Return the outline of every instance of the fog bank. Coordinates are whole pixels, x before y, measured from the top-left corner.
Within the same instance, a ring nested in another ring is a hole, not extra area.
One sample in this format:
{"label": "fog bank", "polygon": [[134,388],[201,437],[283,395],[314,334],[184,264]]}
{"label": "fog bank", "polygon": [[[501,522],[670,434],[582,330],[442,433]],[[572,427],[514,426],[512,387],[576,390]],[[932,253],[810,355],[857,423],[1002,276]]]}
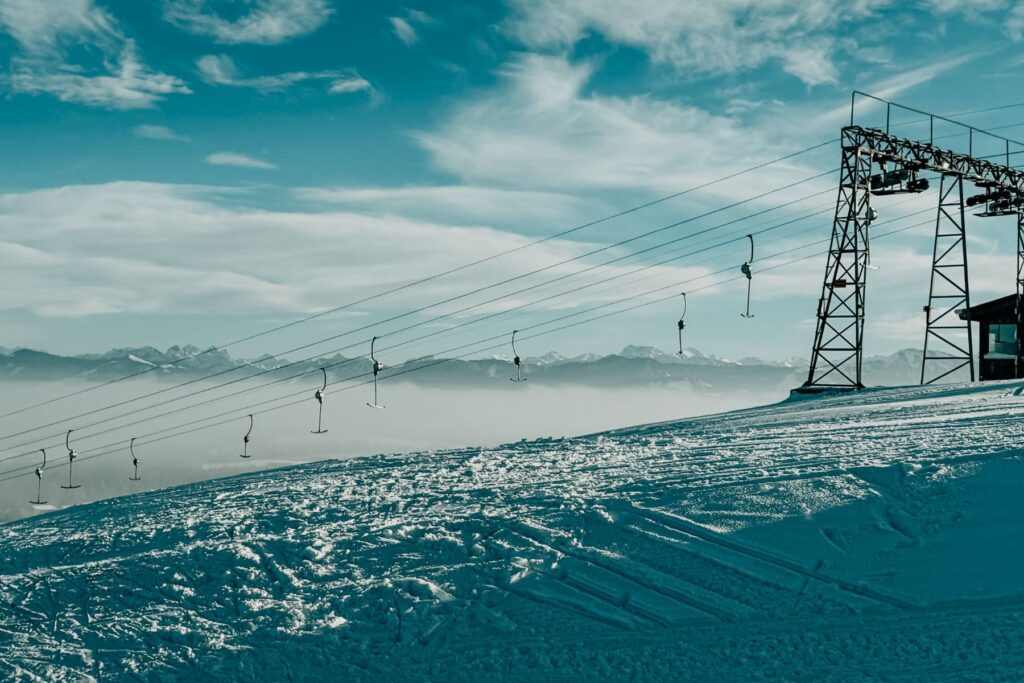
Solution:
{"label": "fog bank", "polygon": [[[414,451],[467,446],[491,446],[526,438],[572,436],[621,427],[724,411],[782,400],[785,390],[722,395],[702,394],[682,383],[620,389],[509,384],[482,390],[429,389],[412,384],[382,383],[380,399],[387,409],[375,411],[364,404],[373,395],[367,386],[327,393],[324,409],[324,434],[316,435],[317,405],[310,388],[308,401],[273,412],[257,414],[249,448],[250,460],[239,459],[248,422],[244,406],[302,389],[301,385],[288,384],[266,393],[226,394],[222,401],[131,426],[122,425],[221,395],[216,391],[93,427],[98,421],[183,394],[183,389],[79,419],[64,418],[169,387],[165,382],[142,380],[106,387],[38,409],[0,420],[0,437],[55,421],[57,425],[0,441],[0,460],[46,445],[50,460],[43,480],[43,497],[54,509],[144,490],[326,458],[346,458],[376,453]],[[27,476],[0,482],[0,522],[39,512],[29,502],[36,493],[36,480],[31,470],[42,457],[37,453],[0,462],[0,480],[9,478],[13,469],[27,468]],[[0,414],[90,386],[68,383],[5,382],[0,383]],[[236,420],[190,434],[148,444],[144,435],[232,409],[240,409]],[[58,488],[68,482],[68,461],[62,432],[74,427],[71,443],[81,454],[74,467],[74,479],[82,488],[68,490]],[[132,470],[128,441],[138,436],[135,449],[140,461],[141,482],[128,481]],[[89,459],[97,453],[113,449],[117,452]],[[206,387],[192,384],[189,393]]]}

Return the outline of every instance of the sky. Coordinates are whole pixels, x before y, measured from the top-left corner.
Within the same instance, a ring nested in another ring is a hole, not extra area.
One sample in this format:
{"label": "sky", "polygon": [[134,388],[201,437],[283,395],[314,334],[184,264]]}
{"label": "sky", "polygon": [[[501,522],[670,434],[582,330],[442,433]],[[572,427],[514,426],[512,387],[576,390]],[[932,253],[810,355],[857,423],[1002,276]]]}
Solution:
{"label": "sky", "polygon": [[[366,354],[370,335],[384,336],[391,361],[428,354],[508,354],[504,337],[519,327],[521,355],[610,353],[632,343],[674,349],[682,292],[689,290],[685,344],[726,358],[808,356],[831,219],[839,154],[835,143],[532,246],[532,242],[837,138],[854,88],[1024,139],[1024,4],[1002,0],[695,1],[515,0],[476,3],[340,2],[333,0],[0,0],[1,157],[7,161],[0,188],[0,345],[74,354],[137,346],[218,345],[363,299],[510,249],[508,255],[231,347],[232,354],[252,358],[335,336],[304,354]],[[865,344],[868,355],[922,345],[935,192],[876,201],[886,230],[926,223],[873,244]],[[1014,221],[972,218],[969,223],[972,295],[977,303],[1014,290]],[[755,238],[752,319],[741,318],[747,290],[738,268],[749,256],[745,234],[770,229]],[[555,328],[640,303],[645,307],[561,330]],[[875,126],[881,111],[863,105],[857,122]],[[895,124],[919,119],[908,112],[894,116]],[[605,247],[656,230],[623,246]]]}

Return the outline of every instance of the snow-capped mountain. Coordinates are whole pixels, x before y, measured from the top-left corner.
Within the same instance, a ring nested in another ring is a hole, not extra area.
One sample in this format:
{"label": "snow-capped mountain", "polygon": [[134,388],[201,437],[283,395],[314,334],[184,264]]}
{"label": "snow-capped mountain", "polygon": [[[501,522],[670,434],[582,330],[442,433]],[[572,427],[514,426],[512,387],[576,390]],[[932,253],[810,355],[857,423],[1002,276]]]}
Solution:
{"label": "snow-capped mountain", "polygon": [[72,508],[0,526],[0,679],[16,681],[96,680],[509,681],[552,680],[1018,680],[1024,648],[1024,603],[1021,598],[1022,512],[1024,409],[1016,382],[985,385],[873,390],[567,439],[317,463],[204,482]]}
{"label": "snow-capped mountain", "polygon": [[[770,362],[753,356],[732,361],[686,347],[681,355],[653,347],[629,345],[619,353],[603,356],[591,353],[568,357],[553,351],[525,359],[524,370],[533,382],[565,383],[596,386],[633,385],[681,381],[712,390],[796,386],[804,380],[808,361],[798,358]],[[44,380],[86,379],[99,381],[146,371],[153,377],[188,378],[235,369],[241,375],[268,375],[272,378],[312,371],[327,365],[333,382],[364,374],[370,366],[369,359],[340,356],[297,361],[265,355],[252,360],[234,359],[224,350],[211,350],[201,353],[196,346],[173,346],[162,352],[152,347],[120,348],[97,354],[64,357],[20,348],[0,357],[0,378]],[[503,356],[472,360],[443,360],[430,356],[390,365],[387,372],[403,372],[403,381],[459,386],[485,385],[505,375],[511,359]],[[870,357],[863,362],[866,384],[891,385],[914,384],[920,376],[921,351],[908,349],[886,356]]]}

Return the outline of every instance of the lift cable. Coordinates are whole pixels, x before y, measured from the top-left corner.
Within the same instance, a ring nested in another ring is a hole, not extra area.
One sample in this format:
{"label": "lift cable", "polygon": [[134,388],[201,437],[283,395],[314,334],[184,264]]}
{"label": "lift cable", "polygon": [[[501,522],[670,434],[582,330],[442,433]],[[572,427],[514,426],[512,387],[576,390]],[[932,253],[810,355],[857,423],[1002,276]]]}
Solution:
{"label": "lift cable", "polygon": [[[470,262],[343,305],[239,338],[163,364],[146,368],[137,372],[112,379],[1,414],[0,419],[19,414],[69,398],[100,389],[113,384],[169,367],[220,350],[240,344],[319,318],[447,276],[585,229],[656,205],[802,155],[837,142],[839,138],[833,138],[797,151],[697,185],[552,234],[517,247],[490,255]],[[1014,108],[1024,106],[1024,102],[952,113],[947,116],[962,116]],[[999,130],[1024,125],[1024,122],[990,128],[989,130]]]}
{"label": "lift cable", "polygon": [[[151,443],[237,420],[237,413],[298,396],[307,396],[307,389],[302,391],[266,400],[146,434],[139,438],[146,438],[228,415],[236,415],[234,418],[186,432],[177,433],[146,441]],[[669,289],[674,289],[685,284],[735,270],[733,265],[714,272],[667,285],[609,302],[520,329],[520,331],[541,327]],[[549,330],[536,333],[523,339],[530,339],[676,298],[676,293],[665,297],[645,302]],[[507,341],[484,348],[474,349],[465,353],[399,371],[388,377],[393,378],[480,353],[504,347]],[[0,483],[32,473],[32,465],[13,468],[0,472],[0,476],[15,475],[0,479]],[[822,239],[770,255],[767,260],[829,242],[829,239]],[[79,459],[89,460],[116,452],[116,450],[95,453],[124,442],[116,442],[83,451],[93,454]],[[507,332],[502,334],[458,346],[439,353],[445,353],[501,339],[507,340]],[[823,253],[816,252],[790,261],[762,268],[762,273],[794,263],[821,256]],[[912,229],[934,223],[930,220],[903,227],[878,235],[875,239],[880,239]],[[742,275],[688,290],[691,294],[739,279]],[[309,399],[302,399],[261,411],[265,413],[299,404]],[[372,383],[372,379],[344,387],[338,391],[350,390]],[[354,381],[371,373],[360,373],[342,381]]]}
{"label": "lift cable", "polygon": [[[757,200],[829,175],[839,169],[833,169],[708,211],[701,214],[650,230],[640,235],[588,251],[504,280],[477,288],[388,318],[273,354],[263,356],[259,362],[265,362],[289,353],[305,350],[333,340],[404,318],[507,284],[580,260],[695,221]],[[41,425],[0,436],[0,440],[5,440],[37,431],[172,391],[187,386],[252,367],[253,363],[245,363],[179,383],[175,385],[107,405]],[[698,236],[737,222],[762,215],[808,199],[807,197],[773,206],[719,225],[694,232],[663,244],[657,245],[616,260],[620,260],[676,242]],[[561,278],[572,277],[575,273],[561,276]],[[578,272],[591,271],[595,266]],[[825,194],[829,189],[815,194]]]}
{"label": "lift cable", "polygon": [[[674,256],[646,266],[637,268],[535,301],[528,302],[512,308],[499,311],[461,323],[452,328],[435,332],[388,348],[405,345],[411,342],[449,332],[453,329],[485,320],[597,285],[631,275],[637,272],[675,261],[735,242],[738,238],[733,238],[684,254]],[[317,359],[322,359],[324,353],[338,353],[363,344],[364,340],[301,359],[293,361],[271,368],[266,368],[256,373],[208,387],[93,422],[90,427],[108,423],[135,414],[192,397],[264,375],[273,373]],[[391,336],[453,316],[572,277],[642,254],[685,239],[685,237],[676,239],[664,244],[651,247],[599,264],[500,296],[388,332],[386,336]],[[832,210],[827,208],[802,215],[757,231],[756,234],[765,233]],[[115,407],[113,406],[97,409],[59,421],[3,437],[8,438],[90,415]],[[23,443],[8,447],[9,450],[25,447],[60,434],[60,432],[49,436],[36,437]],[[306,370],[296,375],[273,381],[271,384],[296,378],[310,373],[313,370]],[[707,232],[737,222],[737,219],[700,232]],[[195,381],[189,382],[155,392],[152,395],[163,393]],[[355,357],[341,362],[346,363],[359,361],[361,357]],[[18,455],[0,458],[0,462],[22,456]],[[794,201],[801,201],[821,193],[817,193]],[[226,370],[214,374],[218,375],[227,374]],[[204,403],[216,402],[219,398]],[[258,389],[266,384],[251,388]],[[121,403],[131,403],[132,399]]]}
{"label": "lift cable", "polygon": [[259,338],[372,301],[454,274],[583,230],[607,222],[632,214],[671,200],[800,156],[838,142],[839,138],[833,138],[790,153],[746,168],[653,200],[627,208],[622,210],[491,255],[362,298],[215,346],[167,363],[151,367],[43,401],[0,414],[0,419],[19,414],[126,380],[137,377]]}
{"label": "lift cable", "polygon": [[[684,258],[748,238],[744,236],[729,239],[682,255],[673,257],[627,271],[564,291],[477,318],[463,322],[453,327],[433,332],[386,347],[387,350],[398,348],[432,337],[449,333],[457,329],[518,310],[599,285],[604,284]],[[262,375],[279,371],[287,367],[318,358],[311,358],[264,370],[254,375],[234,380],[215,386],[97,421],[85,426],[87,428],[101,425],[190,397]],[[211,399],[155,415],[89,435],[94,436],[180,412],[222,401],[225,397],[216,397]],[[295,374],[243,389],[235,394],[256,390],[296,379],[315,372],[321,372],[323,368],[305,370]],[[761,234],[832,209],[826,209],[759,230],[754,234]],[[932,209],[926,209],[886,220],[876,225],[883,225],[927,212]],[[354,357],[324,367],[332,368],[360,361],[362,357]],[[433,322],[429,320],[391,332],[388,336]],[[25,454],[19,454],[0,458],[1,463],[36,452],[30,451]],[[22,448],[49,437],[42,437],[16,446]],[[343,347],[335,351],[341,351],[350,347]]]}

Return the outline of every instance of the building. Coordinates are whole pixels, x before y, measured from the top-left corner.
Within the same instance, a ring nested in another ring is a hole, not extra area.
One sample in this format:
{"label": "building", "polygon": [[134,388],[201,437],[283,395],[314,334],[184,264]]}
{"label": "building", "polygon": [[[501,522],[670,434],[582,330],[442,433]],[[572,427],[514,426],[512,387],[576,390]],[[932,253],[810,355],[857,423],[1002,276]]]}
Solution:
{"label": "building", "polygon": [[[1017,356],[1018,350],[1016,316],[1016,295],[1012,294],[1001,298],[957,311],[960,319],[979,323],[979,379],[983,381],[1015,378],[1017,373]],[[1020,365],[1024,370],[1024,362]]]}

